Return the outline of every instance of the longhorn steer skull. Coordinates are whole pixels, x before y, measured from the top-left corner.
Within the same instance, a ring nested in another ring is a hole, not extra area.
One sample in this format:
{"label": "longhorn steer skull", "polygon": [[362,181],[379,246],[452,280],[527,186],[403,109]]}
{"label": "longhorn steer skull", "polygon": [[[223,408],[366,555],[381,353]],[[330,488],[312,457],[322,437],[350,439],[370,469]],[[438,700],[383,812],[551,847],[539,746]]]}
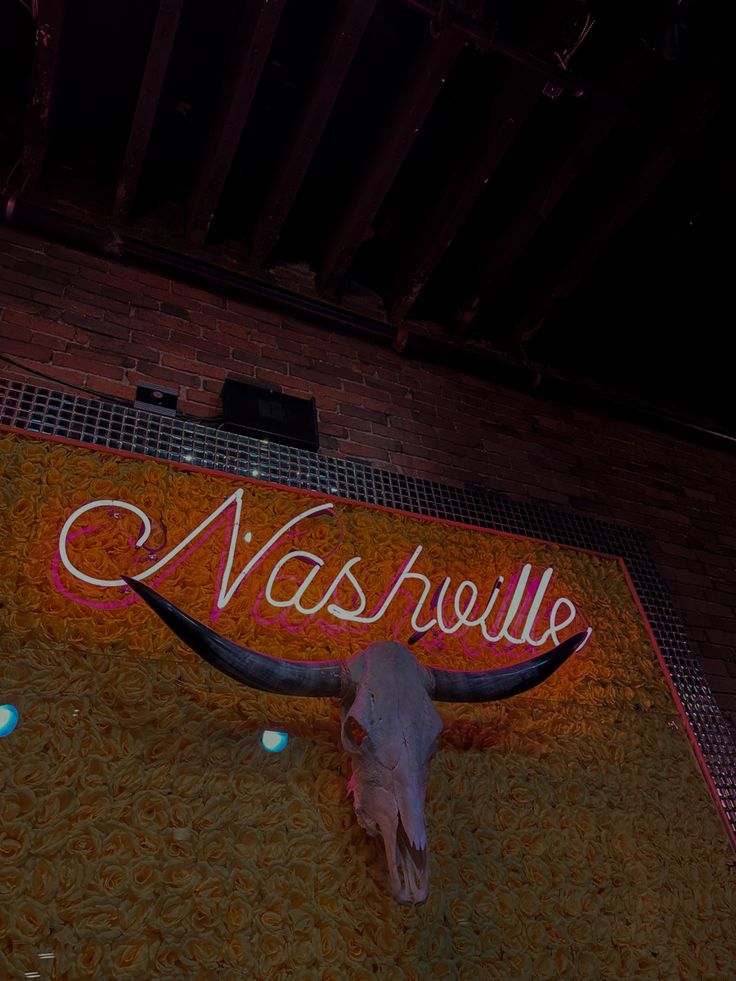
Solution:
{"label": "longhorn steer skull", "polygon": [[443,724],[431,700],[462,702],[493,701],[521,693],[543,682],[587,641],[588,632],[578,633],[555,648],[528,661],[497,669],[468,672],[422,667],[406,646],[395,642],[374,643],[347,661],[330,660],[307,662],[275,658],[233,643],[187,615],[147,586],[126,576],[124,580],[181,639],[218,670],[253,688],[277,694],[341,698],[342,744],[352,758],[353,771],[349,786],[359,824],[370,834],[382,836],[395,900],[406,905],[425,903],[428,893],[428,855],[423,811],[429,770]]}

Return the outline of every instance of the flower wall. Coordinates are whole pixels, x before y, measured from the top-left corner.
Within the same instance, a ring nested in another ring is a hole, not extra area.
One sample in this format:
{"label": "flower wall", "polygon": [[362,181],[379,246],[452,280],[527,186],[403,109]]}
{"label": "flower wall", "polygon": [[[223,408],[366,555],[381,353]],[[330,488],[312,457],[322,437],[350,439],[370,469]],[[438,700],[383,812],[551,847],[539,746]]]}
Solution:
{"label": "flower wall", "polygon": [[[10,737],[0,740],[0,976],[22,976],[25,971],[68,978],[727,977],[736,958],[733,849],[692,756],[684,729],[622,565],[615,559],[201,472],[4,433],[1,436],[2,577],[0,701],[16,704],[22,722]],[[518,662],[538,649],[516,642],[534,619],[528,635],[538,640],[550,624],[555,600],[564,597],[576,614],[559,638],[591,626],[588,644],[542,687],[500,704],[438,706],[446,727],[431,768],[426,813],[431,865],[430,897],[426,907],[405,910],[393,903],[381,843],[360,830],[345,792],[350,763],[339,742],[339,712],[335,702],[284,698],[243,689],[198,660],[123,586],[97,583],[161,567],[146,581],[187,611],[225,635],[279,657],[348,657],[374,639],[408,640],[418,625],[443,616],[412,648],[421,662],[464,670]],[[376,623],[331,616],[328,602],[313,613],[300,612],[293,599],[313,573],[301,596],[302,609],[317,607],[334,581],[330,602],[343,611],[358,609],[359,591],[349,576],[336,579],[345,562],[359,555],[351,569],[371,611],[380,607],[419,545],[413,569],[432,583],[421,605],[422,581],[405,579]],[[480,593],[468,621],[477,617],[499,576],[505,585],[486,621],[490,633],[500,633],[513,600],[511,587],[529,567],[525,596],[503,639],[490,646],[475,625],[451,632],[472,591],[460,581],[476,583]],[[283,728],[291,735],[285,752],[264,754],[258,737],[264,728]],[[238,490],[243,490],[239,528],[234,504],[215,518],[171,559],[174,549]],[[75,512],[94,501],[115,501],[82,513],[65,529],[66,562],[60,554],[60,535]],[[225,602],[227,589],[260,548],[264,553]],[[536,611],[532,600],[546,569],[554,570]],[[323,504],[331,505],[278,534],[297,515]],[[301,553],[273,572],[287,553]]]}

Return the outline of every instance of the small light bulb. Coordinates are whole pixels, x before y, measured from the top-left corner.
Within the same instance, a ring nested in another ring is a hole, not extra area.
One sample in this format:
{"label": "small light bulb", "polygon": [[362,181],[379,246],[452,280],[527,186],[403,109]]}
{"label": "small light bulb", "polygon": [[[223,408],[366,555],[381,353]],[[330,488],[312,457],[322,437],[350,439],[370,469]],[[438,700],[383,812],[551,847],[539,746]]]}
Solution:
{"label": "small light bulb", "polygon": [[261,744],[266,751],[274,753],[282,751],[286,746],[288,742],[288,734],[284,732],[266,730],[262,732],[261,740]]}
{"label": "small light bulb", "polygon": [[7,736],[16,728],[19,718],[18,710],[12,705],[8,704],[0,705],[0,737]]}

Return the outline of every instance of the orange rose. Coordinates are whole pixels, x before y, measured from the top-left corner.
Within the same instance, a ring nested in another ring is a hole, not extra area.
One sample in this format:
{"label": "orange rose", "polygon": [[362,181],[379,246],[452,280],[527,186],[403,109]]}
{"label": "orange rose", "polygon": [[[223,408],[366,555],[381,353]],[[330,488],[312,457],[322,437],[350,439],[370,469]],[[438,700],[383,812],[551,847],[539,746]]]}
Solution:
{"label": "orange rose", "polygon": [[146,973],[149,961],[149,943],[147,939],[142,937],[132,941],[127,939],[124,943],[117,943],[114,947],[112,953],[112,962],[114,974],[118,976],[130,975],[134,977],[141,977],[142,971]]}
{"label": "orange rose", "polygon": [[102,964],[104,956],[104,949],[102,944],[95,940],[85,939],[77,946],[75,967],[81,977],[94,978],[99,977],[99,970]]}

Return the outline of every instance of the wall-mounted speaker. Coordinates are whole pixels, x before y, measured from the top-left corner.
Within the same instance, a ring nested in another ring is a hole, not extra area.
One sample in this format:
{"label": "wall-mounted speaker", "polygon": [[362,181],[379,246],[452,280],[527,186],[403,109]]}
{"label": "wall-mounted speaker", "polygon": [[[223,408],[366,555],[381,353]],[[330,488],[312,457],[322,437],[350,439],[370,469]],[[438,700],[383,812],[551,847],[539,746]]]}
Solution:
{"label": "wall-mounted speaker", "polygon": [[314,398],[304,399],[285,395],[278,391],[267,389],[226,378],[221,394],[224,422],[220,428],[231,432],[235,432],[278,443],[315,451],[319,448],[316,405]]}

